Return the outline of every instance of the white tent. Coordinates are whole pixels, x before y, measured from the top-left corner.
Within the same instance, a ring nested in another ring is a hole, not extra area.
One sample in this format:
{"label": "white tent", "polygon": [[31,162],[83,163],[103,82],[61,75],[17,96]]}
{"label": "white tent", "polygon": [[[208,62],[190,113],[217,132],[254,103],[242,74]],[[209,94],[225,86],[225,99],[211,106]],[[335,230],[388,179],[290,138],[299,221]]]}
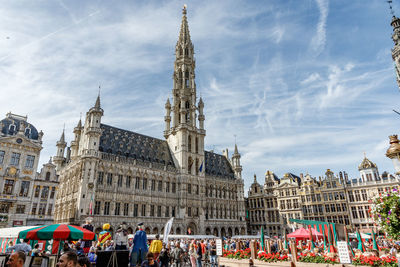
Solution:
{"label": "white tent", "polygon": [[0,238],[17,238],[20,231],[22,231],[34,228],[39,226],[23,226],[21,227],[1,228],[0,229]]}

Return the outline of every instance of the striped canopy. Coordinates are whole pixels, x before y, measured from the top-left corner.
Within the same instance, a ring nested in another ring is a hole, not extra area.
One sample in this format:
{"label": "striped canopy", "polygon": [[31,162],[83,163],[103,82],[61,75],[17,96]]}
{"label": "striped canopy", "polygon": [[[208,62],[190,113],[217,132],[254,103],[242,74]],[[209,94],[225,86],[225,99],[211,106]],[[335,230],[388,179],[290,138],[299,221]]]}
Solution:
{"label": "striped canopy", "polygon": [[17,239],[41,240],[48,240],[52,239],[57,240],[80,240],[78,239],[87,240],[95,240],[95,233],[81,227],[72,225],[60,224],[54,224],[52,225],[40,226],[30,229],[25,230],[20,232]]}

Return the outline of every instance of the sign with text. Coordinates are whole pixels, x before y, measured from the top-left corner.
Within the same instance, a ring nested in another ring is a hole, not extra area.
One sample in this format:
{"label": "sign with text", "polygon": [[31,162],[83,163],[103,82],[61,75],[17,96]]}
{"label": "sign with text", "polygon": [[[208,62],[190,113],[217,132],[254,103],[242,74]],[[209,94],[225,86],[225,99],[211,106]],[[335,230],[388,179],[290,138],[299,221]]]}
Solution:
{"label": "sign with text", "polygon": [[338,251],[340,262],[340,263],[345,264],[351,264],[350,254],[346,241],[338,241],[337,243]]}
{"label": "sign with text", "polygon": [[223,255],[222,250],[222,239],[216,239],[216,255],[221,256]]}

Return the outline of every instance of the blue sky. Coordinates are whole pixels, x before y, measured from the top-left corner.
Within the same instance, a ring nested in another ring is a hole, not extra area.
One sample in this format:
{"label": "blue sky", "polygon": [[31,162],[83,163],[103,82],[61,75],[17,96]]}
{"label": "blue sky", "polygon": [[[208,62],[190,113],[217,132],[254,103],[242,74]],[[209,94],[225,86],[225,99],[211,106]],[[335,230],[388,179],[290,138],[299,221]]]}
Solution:
{"label": "blue sky", "polygon": [[[246,190],[253,180],[254,173],[262,183],[266,170],[274,171],[281,178],[285,172],[310,174],[318,178],[329,168],[336,173],[343,170],[353,178],[358,177],[358,165],[362,160],[364,152],[383,171],[395,172],[391,163],[385,156],[389,135],[399,133],[400,118],[391,109],[400,109],[399,98],[391,56],[391,17],[387,3],[382,0],[329,1],[325,0],[283,1],[58,1],[3,1],[0,10],[0,65],[1,97],[0,114],[11,112],[28,116],[28,120],[45,133],[41,161],[45,162],[56,152],[55,145],[65,124],[67,140],[71,141],[73,127],[94,103],[100,84],[104,123],[163,139],[164,120],[164,103],[171,93],[175,43],[178,37],[183,3],[188,5],[188,18],[192,41],[195,47],[197,89],[205,103],[206,149],[221,153],[226,148],[233,152],[235,137],[241,154]],[[394,9],[400,16],[400,3],[394,0]]]}

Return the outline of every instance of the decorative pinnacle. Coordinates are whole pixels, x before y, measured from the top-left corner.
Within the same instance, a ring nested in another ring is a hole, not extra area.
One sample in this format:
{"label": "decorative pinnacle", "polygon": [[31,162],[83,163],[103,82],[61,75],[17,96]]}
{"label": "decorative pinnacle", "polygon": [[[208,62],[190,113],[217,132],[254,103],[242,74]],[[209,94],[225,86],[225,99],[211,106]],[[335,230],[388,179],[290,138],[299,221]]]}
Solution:
{"label": "decorative pinnacle", "polygon": [[187,5],[185,4],[183,5],[182,14],[185,15],[187,14]]}

